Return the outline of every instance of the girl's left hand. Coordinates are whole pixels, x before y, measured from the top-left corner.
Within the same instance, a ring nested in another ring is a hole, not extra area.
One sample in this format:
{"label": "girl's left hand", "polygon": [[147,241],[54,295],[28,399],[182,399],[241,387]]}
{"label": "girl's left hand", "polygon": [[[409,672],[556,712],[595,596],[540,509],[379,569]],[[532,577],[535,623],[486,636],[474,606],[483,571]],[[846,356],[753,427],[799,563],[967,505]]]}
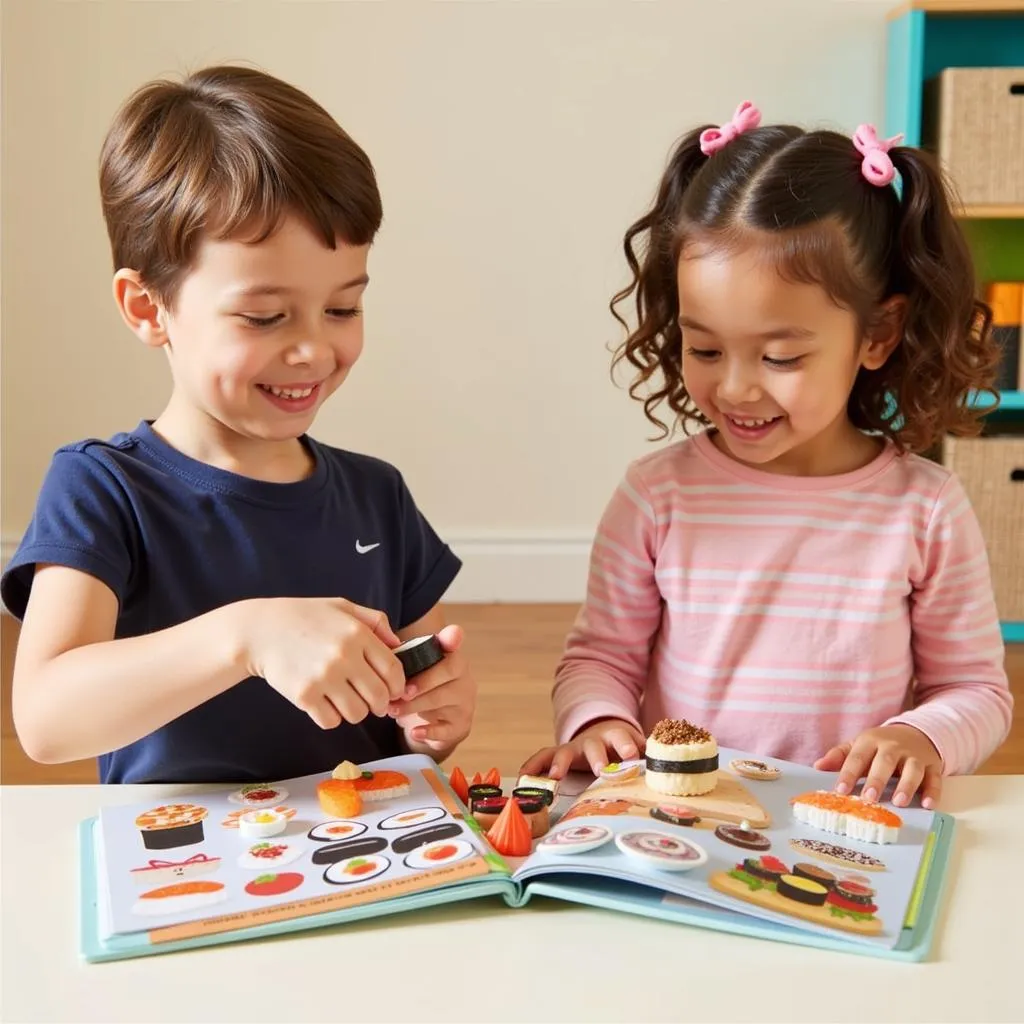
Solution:
{"label": "girl's left hand", "polygon": [[853,741],[832,748],[814,764],[814,769],[840,772],[835,788],[836,792],[844,795],[850,793],[859,779],[866,778],[860,797],[869,802],[876,802],[894,774],[900,776],[892,801],[895,806],[907,806],[920,788],[922,806],[926,809],[934,809],[941,791],[943,764],[937,749],[924,733],[908,725],[894,724],[864,731]]}

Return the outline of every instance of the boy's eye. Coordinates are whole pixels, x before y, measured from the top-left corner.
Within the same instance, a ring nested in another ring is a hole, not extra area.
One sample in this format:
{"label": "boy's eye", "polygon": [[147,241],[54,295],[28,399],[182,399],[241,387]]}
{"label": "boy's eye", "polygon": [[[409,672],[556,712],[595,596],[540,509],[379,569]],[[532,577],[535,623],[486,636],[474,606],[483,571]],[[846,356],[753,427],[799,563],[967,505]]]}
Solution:
{"label": "boy's eye", "polygon": [[770,366],[781,369],[792,369],[801,363],[804,357],[799,356],[781,359],[764,356],[764,362]]}
{"label": "boy's eye", "polygon": [[700,349],[689,347],[686,353],[700,360],[710,361],[719,355],[718,350],[710,349]]}
{"label": "boy's eye", "polygon": [[265,328],[273,325],[283,319],[283,314],[276,314],[265,317],[260,317],[244,314],[239,314],[240,317],[247,326],[258,328]]}
{"label": "boy's eye", "polygon": [[340,319],[350,319],[359,316],[362,311],[358,308],[331,308],[326,311],[331,316]]}

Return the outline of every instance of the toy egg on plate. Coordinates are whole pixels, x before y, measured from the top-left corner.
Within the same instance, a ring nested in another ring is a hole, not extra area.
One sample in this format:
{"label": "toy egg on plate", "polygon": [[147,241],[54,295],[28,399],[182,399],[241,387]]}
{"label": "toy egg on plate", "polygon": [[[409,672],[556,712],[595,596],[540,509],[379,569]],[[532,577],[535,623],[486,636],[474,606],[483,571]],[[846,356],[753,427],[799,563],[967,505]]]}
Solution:
{"label": "toy egg on plate", "polygon": [[283,832],[287,826],[287,819],[283,814],[276,810],[264,808],[252,810],[240,816],[238,820],[239,833],[243,838],[252,839],[266,838]]}

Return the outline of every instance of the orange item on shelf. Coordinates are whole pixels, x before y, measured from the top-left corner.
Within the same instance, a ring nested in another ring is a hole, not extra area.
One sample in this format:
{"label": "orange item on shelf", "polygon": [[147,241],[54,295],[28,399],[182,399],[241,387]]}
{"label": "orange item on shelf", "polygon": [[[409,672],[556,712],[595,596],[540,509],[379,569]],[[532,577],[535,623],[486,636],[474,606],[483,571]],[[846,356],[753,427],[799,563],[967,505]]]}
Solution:
{"label": "orange item on shelf", "polygon": [[363,802],[359,792],[355,788],[351,780],[338,780],[333,778],[322,781],[317,784],[317,797],[323,811],[331,817],[345,819],[355,817],[361,813]]}
{"label": "orange item on shelf", "polygon": [[449,782],[454,792],[463,803],[468,805],[469,797],[468,784],[465,776],[460,767],[455,766],[449,774]]}
{"label": "orange item on shelf", "polygon": [[483,783],[500,787],[501,783],[501,776],[499,771],[496,767],[492,767],[483,778]]}
{"label": "orange item on shelf", "polygon": [[504,856],[524,857],[530,854],[532,847],[531,826],[515,799],[508,799],[503,809],[487,834],[488,840],[495,851]]}
{"label": "orange item on shelf", "polygon": [[476,772],[473,777],[471,785],[477,785],[482,784],[482,777],[480,772]]}

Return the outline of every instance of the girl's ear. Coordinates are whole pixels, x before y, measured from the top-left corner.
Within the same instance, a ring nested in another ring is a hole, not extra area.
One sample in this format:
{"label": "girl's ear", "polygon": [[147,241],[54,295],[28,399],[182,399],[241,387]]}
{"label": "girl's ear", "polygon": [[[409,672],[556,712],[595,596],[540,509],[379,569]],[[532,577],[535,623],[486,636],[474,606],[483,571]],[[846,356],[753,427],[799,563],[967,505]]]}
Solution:
{"label": "girl's ear", "polygon": [[861,349],[861,365],[868,370],[878,370],[884,365],[903,337],[907,310],[907,296],[898,295],[890,297],[878,307],[874,318],[863,339]]}
{"label": "girl's ear", "polygon": [[130,269],[121,269],[115,273],[113,281],[113,290],[115,302],[125,323],[139,339],[149,346],[157,348],[162,347],[169,342],[166,327],[166,313],[157,300],[144,285],[138,272]]}

